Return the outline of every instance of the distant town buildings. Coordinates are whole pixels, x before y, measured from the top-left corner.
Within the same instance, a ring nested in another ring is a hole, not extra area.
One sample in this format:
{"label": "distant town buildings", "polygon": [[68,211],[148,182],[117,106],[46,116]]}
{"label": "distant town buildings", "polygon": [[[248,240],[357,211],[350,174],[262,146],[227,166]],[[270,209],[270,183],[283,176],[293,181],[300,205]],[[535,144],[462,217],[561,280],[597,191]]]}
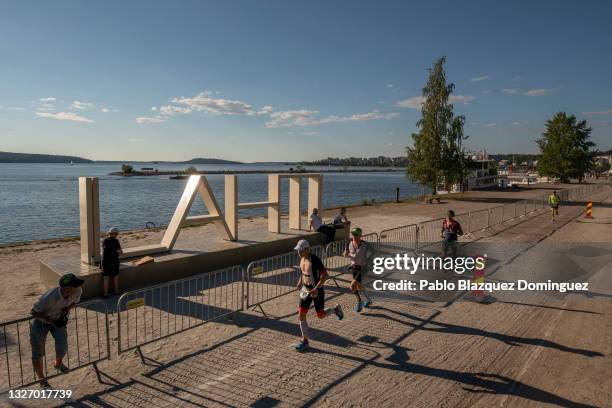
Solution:
{"label": "distant town buildings", "polygon": [[338,158],[330,157],[323,159],[310,162],[302,162],[299,164],[306,165],[333,166],[347,166],[357,167],[361,166],[370,167],[406,167],[408,163],[406,156],[400,157],[394,157],[376,156],[378,157],[359,158],[361,157]]}

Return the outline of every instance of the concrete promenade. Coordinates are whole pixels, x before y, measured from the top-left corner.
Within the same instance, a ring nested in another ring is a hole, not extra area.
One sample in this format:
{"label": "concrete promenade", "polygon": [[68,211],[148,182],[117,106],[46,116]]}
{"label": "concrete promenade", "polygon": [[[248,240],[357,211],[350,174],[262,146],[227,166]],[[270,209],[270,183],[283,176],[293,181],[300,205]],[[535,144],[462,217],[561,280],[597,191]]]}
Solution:
{"label": "concrete promenade", "polygon": [[325,407],[354,406],[372,407],[427,406],[467,407],[478,406],[604,406],[612,400],[612,381],[610,375],[612,348],[612,257],[596,249],[612,241],[612,201],[609,190],[590,198],[605,201],[595,205],[594,221],[581,218],[583,203],[562,207],[560,218],[553,224],[548,212],[520,219],[472,237],[470,244],[496,248],[490,278],[499,281],[533,277],[532,270],[554,273],[561,267],[558,253],[550,254],[548,246],[563,245],[569,257],[574,252],[590,262],[588,280],[593,291],[588,294],[573,293],[557,296],[495,294],[497,302],[487,305],[464,301],[459,295],[432,301],[405,298],[389,293],[376,293],[374,307],[359,314],[353,312],[354,298],[347,290],[348,276],[342,276],[340,289],[328,286],[328,303],[341,303],[347,312],[342,322],[331,318],[317,322],[311,314],[312,350],[300,355],[290,347],[298,339],[299,329],[296,323],[296,295],[290,294],[264,305],[268,318],[254,311],[241,314],[237,325],[230,321],[214,322],[144,347],[142,353],[130,352],[100,364],[98,373],[91,367],[54,379],[54,388],[72,388],[78,397],[70,406],[113,407],[219,406],[226,407],[321,406]]}

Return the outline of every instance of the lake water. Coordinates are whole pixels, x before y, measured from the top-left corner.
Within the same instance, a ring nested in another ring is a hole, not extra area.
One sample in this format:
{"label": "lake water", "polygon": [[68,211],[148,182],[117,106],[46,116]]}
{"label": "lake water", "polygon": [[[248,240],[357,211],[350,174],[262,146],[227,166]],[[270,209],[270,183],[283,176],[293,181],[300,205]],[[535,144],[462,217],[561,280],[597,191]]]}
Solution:
{"label": "lake water", "polygon": [[[166,176],[126,177],[108,176],[109,172],[120,171],[120,164],[10,164],[0,163],[0,244],[79,235],[78,185],[77,178],[81,176],[95,176],[100,178],[100,205],[101,229],[105,231],[112,226],[125,230],[145,227],[146,222],[153,222],[156,226],[167,225],[181,196],[187,180],[171,180]],[[395,199],[395,189],[399,186],[401,197],[410,197],[422,194],[422,188],[405,179],[404,172],[379,172],[363,173],[347,172],[324,174],[324,207],[329,207],[359,203],[365,200],[387,201]],[[267,174],[262,174],[238,175],[239,202],[267,201]],[[241,165],[197,165],[198,170],[270,170],[285,172],[295,165],[261,164],[245,164]],[[208,175],[208,179],[219,203],[223,209],[224,175]],[[135,169],[154,167],[161,171],[185,169],[187,164],[171,164],[133,163]],[[287,211],[288,180],[282,186],[282,208]],[[196,199],[191,214],[204,214],[205,210],[201,200]],[[266,214],[264,209],[240,210],[240,216]],[[305,209],[307,184],[304,180],[302,203]],[[307,171],[327,169],[327,167],[306,166]]]}

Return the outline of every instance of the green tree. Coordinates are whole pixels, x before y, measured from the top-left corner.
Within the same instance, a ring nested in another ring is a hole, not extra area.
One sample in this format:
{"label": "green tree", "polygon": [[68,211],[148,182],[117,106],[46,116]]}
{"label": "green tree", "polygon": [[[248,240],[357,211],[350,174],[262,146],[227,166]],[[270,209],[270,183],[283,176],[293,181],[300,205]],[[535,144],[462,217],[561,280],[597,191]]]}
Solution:
{"label": "green tree", "polygon": [[185,169],[185,173],[190,174],[197,174],[198,172],[197,168],[194,166],[189,166],[189,167]]}
{"label": "green tree", "polygon": [[546,129],[541,138],[536,141],[540,147],[541,156],[538,162],[538,171],[540,175],[559,178],[563,182],[567,182],[571,178],[576,178],[581,182],[585,173],[592,168],[592,153],[590,149],[596,145],[589,140],[592,129],[587,124],[586,120],[578,121],[574,115],[569,116],[564,112],[560,112],[546,122]]}
{"label": "green tree", "polygon": [[412,133],[413,145],[407,149],[408,157],[407,178],[432,188],[433,194],[437,193],[438,183],[443,180],[447,187],[454,183],[462,183],[465,175],[465,157],[461,142],[467,138],[463,132],[465,119],[462,115],[455,117],[453,113],[453,105],[449,103],[449,99],[454,89],[454,84],[446,82],[446,75],[444,70],[445,56],[434,62],[433,67],[429,71],[428,82],[422,91],[423,101],[421,112],[421,118],[417,123],[418,133]]}
{"label": "green tree", "polygon": [[132,165],[128,164],[123,164],[121,168],[122,174],[125,175],[130,175],[132,174],[134,169]]}

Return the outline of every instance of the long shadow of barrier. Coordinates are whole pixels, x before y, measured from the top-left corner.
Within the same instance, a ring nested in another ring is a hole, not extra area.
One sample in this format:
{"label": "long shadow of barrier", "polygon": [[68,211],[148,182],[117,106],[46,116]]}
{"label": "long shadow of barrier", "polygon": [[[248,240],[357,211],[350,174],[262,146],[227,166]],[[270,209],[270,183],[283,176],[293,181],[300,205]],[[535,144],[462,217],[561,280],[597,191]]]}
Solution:
{"label": "long shadow of barrier", "polygon": [[[464,326],[428,320],[425,325],[432,325],[438,327],[427,327],[424,325],[418,327],[422,330],[448,334],[454,334],[478,336],[491,338],[502,342],[510,346],[531,345],[555,349],[560,351],[582,355],[588,357],[600,357],[605,355],[600,352],[566,346],[555,342],[544,339],[510,335]],[[425,323],[425,320],[417,316],[385,308],[374,306],[373,308],[380,309],[384,309],[391,313],[403,316],[407,318]],[[369,316],[376,316],[380,317],[381,315],[367,312],[363,314]],[[403,321],[390,317],[386,317],[402,324]],[[412,327],[416,327],[414,324],[406,323]]]}

